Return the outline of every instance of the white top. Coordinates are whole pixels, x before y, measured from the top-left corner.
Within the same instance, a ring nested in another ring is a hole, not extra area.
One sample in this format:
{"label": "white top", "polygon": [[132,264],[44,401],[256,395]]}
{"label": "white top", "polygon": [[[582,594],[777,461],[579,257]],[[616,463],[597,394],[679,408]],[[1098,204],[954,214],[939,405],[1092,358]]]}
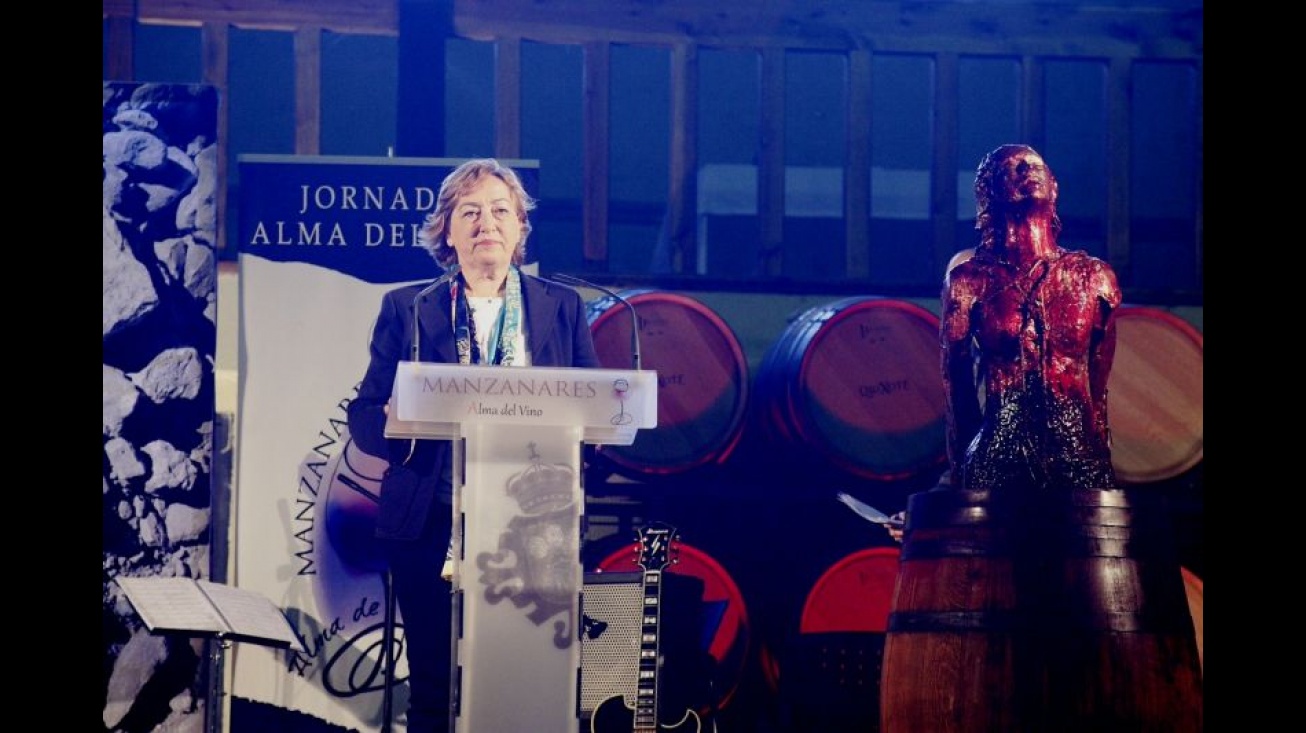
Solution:
{"label": "white top", "polygon": [[[503,306],[504,299],[500,296],[476,297],[470,295],[467,299],[471,311],[476,337],[477,347],[482,354],[488,353],[488,340],[493,333],[496,321]],[[523,318],[521,329],[515,340],[515,352],[522,358],[513,366],[530,366],[531,358],[526,346],[525,333],[525,323]]]}

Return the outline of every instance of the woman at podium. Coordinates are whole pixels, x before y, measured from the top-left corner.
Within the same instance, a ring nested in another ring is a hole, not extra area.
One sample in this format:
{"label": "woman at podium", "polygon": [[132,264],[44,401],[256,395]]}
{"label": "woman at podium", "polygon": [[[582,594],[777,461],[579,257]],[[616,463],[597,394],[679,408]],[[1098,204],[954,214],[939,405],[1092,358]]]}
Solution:
{"label": "woman at podium", "polygon": [[370,360],[356,397],[347,408],[351,437],[362,450],[389,461],[382,483],[375,532],[384,549],[404,627],[410,691],[406,725],[410,733],[447,732],[450,722],[451,615],[450,586],[443,572],[452,531],[451,441],[387,439],[384,435],[387,406],[400,360],[509,366],[600,367],[581,295],[572,288],[521,272],[535,201],[525,190],[516,171],[494,159],[475,159],[462,163],[443,180],[435,206],[422,225],[418,242],[429,251],[444,273],[433,282],[399,287],[384,294],[370,340]]}

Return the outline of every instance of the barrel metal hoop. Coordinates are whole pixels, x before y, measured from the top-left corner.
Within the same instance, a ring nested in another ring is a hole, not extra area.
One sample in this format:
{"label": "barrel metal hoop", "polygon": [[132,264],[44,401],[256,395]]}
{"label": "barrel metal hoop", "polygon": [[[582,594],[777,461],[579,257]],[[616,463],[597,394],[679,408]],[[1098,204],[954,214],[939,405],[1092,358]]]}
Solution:
{"label": "barrel metal hoop", "polygon": [[[1030,610],[1023,611],[996,609],[983,611],[896,611],[889,614],[886,628],[889,633],[990,632],[1034,632],[1047,626],[1046,618],[1050,613],[1034,613]],[[1147,633],[1183,631],[1175,628],[1174,615],[1103,611],[1093,612],[1078,611],[1064,614],[1060,623],[1065,632],[1097,630],[1121,633]]]}

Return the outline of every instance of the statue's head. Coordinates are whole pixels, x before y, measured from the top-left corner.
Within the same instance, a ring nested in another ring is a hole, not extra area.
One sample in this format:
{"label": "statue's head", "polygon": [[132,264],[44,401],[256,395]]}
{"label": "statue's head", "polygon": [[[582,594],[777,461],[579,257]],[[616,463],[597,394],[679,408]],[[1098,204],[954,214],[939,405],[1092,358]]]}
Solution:
{"label": "statue's head", "polygon": [[1031,146],[1023,144],[1004,144],[987,153],[978,166],[974,186],[976,202],[976,228],[981,231],[980,248],[990,248],[994,245],[998,225],[1005,216],[1018,211],[1027,212],[1033,209],[1044,209],[1051,220],[1054,234],[1060,232],[1061,224],[1056,212],[1058,186],[1055,176],[1040,154]]}

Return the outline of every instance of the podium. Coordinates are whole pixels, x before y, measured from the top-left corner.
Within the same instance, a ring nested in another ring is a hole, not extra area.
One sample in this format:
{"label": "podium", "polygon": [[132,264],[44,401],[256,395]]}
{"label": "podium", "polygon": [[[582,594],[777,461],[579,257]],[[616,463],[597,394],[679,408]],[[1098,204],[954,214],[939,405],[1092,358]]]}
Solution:
{"label": "podium", "polygon": [[639,429],[656,427],[656,371],[443,364],[407,361],[399,363],[386,426],[386,437],[453,440],[454,531],[453,595],[453,732],[528,731],[535,733],[574,733],[579,727],[581,661],[580,628],[583,581],[581,544],[584,497],[581,481],[583,444],[631,445]]}

